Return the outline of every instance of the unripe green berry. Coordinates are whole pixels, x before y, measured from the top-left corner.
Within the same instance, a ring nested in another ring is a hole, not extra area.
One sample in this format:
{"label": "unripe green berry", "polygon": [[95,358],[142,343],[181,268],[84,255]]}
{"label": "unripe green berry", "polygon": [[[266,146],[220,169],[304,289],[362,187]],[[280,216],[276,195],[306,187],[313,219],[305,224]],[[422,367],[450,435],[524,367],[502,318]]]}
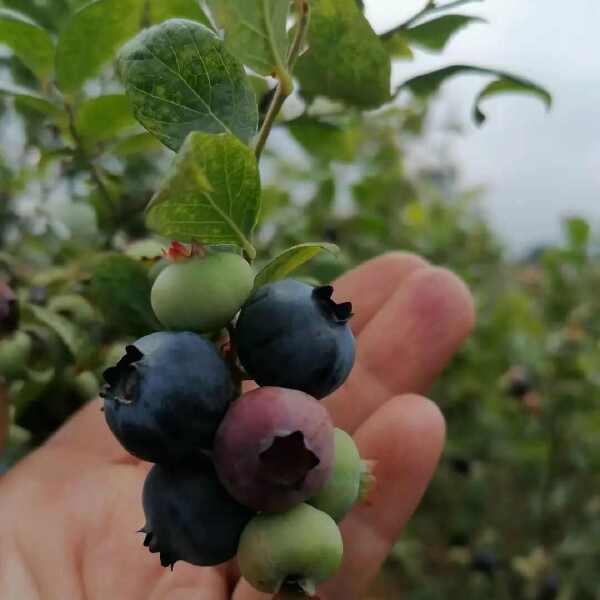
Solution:
{"label": "unripe green berry", "polygon": [[303,503],[284,513],[267,514],[263,513],[253,518],[242,533],[238,550],[238,560],[242,576],[257,590],[268,593],[277,593],[284,586],[290,585],[301,588],[311,597],[314,593],[316,585],[332,577],[340,567],[343,555],[343,544],[341,534],[336,524],[329,515],[313,507]]}
{"label": "unripe green berry", "polygon": [[341,521],[359,499],[363,469],[363,463],[355,443],[351,436],[342,430],[335,428],[335,456],[332,474],[321,490],[307,502],[328,514],[337,522]]}
{"label": "unripe green berry", "polygon": [[26,333],[22,331],[18,331],[10,337],[3,339],[0,343],[0,376],[8,380],[21,378],[25,374],[32,347],[32,341],[30,336]]}
{"label": "unripe green berry", "polygon": [[155,314],[163,326],[172,330],[186,330],[207,333],[223,328],[236,314],[251,292],[254,282],[254,274],[250,265],[241,256],[231,253],[213,253],[203,257],[193,257],[176,262],[170,265],[159,274],[152,288],[151,301]]}

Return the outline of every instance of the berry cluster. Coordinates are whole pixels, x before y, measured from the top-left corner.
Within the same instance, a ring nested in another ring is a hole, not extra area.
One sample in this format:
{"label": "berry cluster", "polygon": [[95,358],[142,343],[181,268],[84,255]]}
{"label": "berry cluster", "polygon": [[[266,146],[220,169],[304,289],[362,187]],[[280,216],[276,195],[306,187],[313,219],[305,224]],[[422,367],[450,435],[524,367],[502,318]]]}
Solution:
{"label": "berry cluster", "polygon": [[[118,363],[105,372],[104,409],[107,424],[120,443],[134,456],[154,463],[143,489],[143,506],[146,517],[144,545],[160,555],[162,566],[172,566],[180,560],[200,566],[217,565],[238,556],[241,573],[256,589],[277,594],[283,586],[313,596],[316,584],[332,576],[341,563],[343,548],[337,524],[363,495],[371,480],[368,462],[362,461],[351,437],[335,427],[320,400],[342,385],[352,369],[355,354],[354,339],[348,323],[352,313],[351,303],[334,303],[332,286],[315,287],[289,278],[255,288],[252,268],[239,254],[208,252],[174,243],[166,254],[172,261],[155,280],[151,301],[157,317],[169,331],[154,332],[130,345]],[[242,395],[241,380],[254,379],[260,387]],[[220,346],[215,343],[226,326],[230,341]]]}

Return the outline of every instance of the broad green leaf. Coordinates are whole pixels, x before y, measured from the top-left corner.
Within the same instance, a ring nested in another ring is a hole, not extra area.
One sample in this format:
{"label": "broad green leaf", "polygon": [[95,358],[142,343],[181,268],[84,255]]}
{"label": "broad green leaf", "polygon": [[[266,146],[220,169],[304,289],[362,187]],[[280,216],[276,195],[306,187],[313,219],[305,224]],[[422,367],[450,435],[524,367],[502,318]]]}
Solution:
{"label": "broad green leaf", "polygon": [[109,255],[102,258],[95,267],[89,288],[89,299],[102,313],[108,324],[123,336],[141,336],[152,332],[159,328],[150,304],[151,283],[148,277],[146,268],[139,262],[129,257],[121,255]]}
{"label": "broad green leaf", "polygon": [[258,169],[253,152],[235,137],[229,134],[214,135],[196,132],[189,136],[175,159],[170,171],[147,209],[147,225],[162,236],[183,241],[197,240],[206,244],[235,244],[245,248],[251,255],[253,250],[247,241],[255,227],[260,205],[260,183]]}
{"label": "broad green leaf", "polygon": [[151,24],[159,23],[172,18],[184,18],[203,23],[205,25],[210,26],[210,22],[201,7],[198,0],[150,0],[148,7],[148,14]]}
{"label": "broad green leaf", "polygon": [[122,50],[119,60],[120,73],[130,99],[136,117],[142,125],[168,147],[177,151],[191,131],[201,131],[209,133],[232,133],[247,143],[256,133],[258,120],[256,98],[242,66],[225,48],[222,41],[210,30],[199,23],[180,19],[173,19],[142,32]]}
{"label": "broad green leaf", "polygon": [[38,92],[29,88],[6,81],[0,81],[0,95],[4,94],[12,96],[16,98],[27,106],[39,112],[55,117],[61,115],[63,111],[60,107]]}
{"label": "broad green leaf", "polygon": [[66,318],[44,307],[35,305],[29,305],[27,309],[31,312],[35,319],[56,333],[74,357],[78,358],[90,349],[86,346],[89,342],[84,332],[72,322]]}
{"label": "broad green leaf", "polygon": [[334,161],[351,162],[355,156],[359,140],[356,129],[349,123],[338,125],[307,116],[303,116],[286,123],[291,134],[304,148],[309,154],[319,160],[326,162]]}
{"label": "broad green leaf", "polygon": [[407,41],[435,52],[442,52],[452,37],[462,29],[471,24],[478,23],[486,23],[484,19],[478,17],[455,14],[448,14],[414,26],[402,30],[398,35]]}
{"label": "broad green leaf", "polygon": [[144,0],[95,0],[74,13],[60,34],[56,55],[57,84],[64,93],[74,93],[90,78],[96,76],[102,67],[113,58],[119,47],[139,30],[144,6]]}
{"label": "broad green leaf", "polygon": [[242,62],[261,75],[271,75],[275,70],[286,71],[288,41],[286,28],[290,3],[284,0],[208,0],[208,3],[219,26],[225,30],[225,43],[227,48]]}
{"label": "broad green leaf", "polygon": [[320,95],[365,109],[379,107],[390,99],[390,82],[391,70],[390,57],[384,45],[356,4],[355,0],[314,0],[310,27],[307,38],[310,49],[297,61],[296,73],[300,81],[302,95],[309,99]]}
{"label": "broad green leaf", "polygon": [[152,134],[145,132],[126,137],[112,147],[112,151],[113,153],[124,157],[147,152],[154,152],[165,149],[162,145]]}
{"label": "broad green leaf", "polygon": [[461,74],[469,74],[492,75],[499,78],[484,88],[475,101],[474,114],[474,119],[477,124],[482,124],[486,117],[481,111],[479,106],[482,100],[499,93],[517,92],[531,94],[541,99],[545,104],[547,108],[551,108],[552,98],[548,91],[532,81],[498,70],[468,65],[452,65],[410,79],[400,85],[397,89],[397,93],[406,89],[418,96],[427,97],[438,92],[442,84],[452,77]]}
{"label": "broad green leaf", "polygon": [[0,8],[0,44],[5,44],[12,49],[16,56],[41,80],[46,80],[52,72],[54,67],[54,43],[48,32],[26,16],[12,10]]}
{"label": "broad green leaf", "polygon": [[474,118],[477,124],[480,125],[485,122],[486,118],[480,107],[481,102],[487,98],[500,94],[511,93],[518,93],[532,95],[538,97],[546,106],[549,110],[552,104],[552,97],[545,89],[530,81],[512,76],[508,75],[504,76],[488,84],[480,93],[475,101],[474,112]]}
{"label": "broad green leaf", "polygon": [[77,117],[77,130],[85,141],[93,142],[112,138],[128,128],[135,127],[137,123],[132,114],[128,99],[125,95],[103,95],[85,101],[79,106]]}
{"label": "broad green leaf", "polygon": [[257,275],[255,281],[255,287],[259,287],[268,283],[284,279],[295,270],[322,252],[326,251],[336,255],[340,249],[334,244],[324,243],[305,243],[289,248],[266,265]]}

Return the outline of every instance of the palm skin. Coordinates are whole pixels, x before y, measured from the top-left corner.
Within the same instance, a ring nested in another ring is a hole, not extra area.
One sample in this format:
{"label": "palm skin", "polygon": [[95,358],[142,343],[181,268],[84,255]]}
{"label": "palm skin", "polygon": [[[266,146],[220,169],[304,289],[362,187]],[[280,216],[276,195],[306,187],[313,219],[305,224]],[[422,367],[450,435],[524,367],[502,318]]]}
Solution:
{"label": "palm skin", "polygon": [[[357,362],[349,381],[326,401],[337,426],[353,434],[364,457],[377,461],[375,472],[377,483],[368,504],[355,508],[342,524],[345,547],[344,563],[338,575],[318,592],[323,600],[360,598],[418,503],[434,471],[444,443],[445,423],[436,405],[421,396],[455,352],[473,325],[473,307],[470,295],[460,280],[446,270],[433,268],[423,260],[410,254],[391,253],[370,261],[347,274],[335,283],[336,299],[353,301],[355,315],[352,325],[357,338]],[[239,577],[234,563],[216,568],[196,568],[180,562],[172,572],[161,567],[156,556],[147,552],[134,532],[145,522],[139,497],[149,465],[130,457],[114,440],[104,422],[98,400],[85,407],[44,445],[0,480],[0,597],[4,600],[254,600],[269,597],[254,591]]]}

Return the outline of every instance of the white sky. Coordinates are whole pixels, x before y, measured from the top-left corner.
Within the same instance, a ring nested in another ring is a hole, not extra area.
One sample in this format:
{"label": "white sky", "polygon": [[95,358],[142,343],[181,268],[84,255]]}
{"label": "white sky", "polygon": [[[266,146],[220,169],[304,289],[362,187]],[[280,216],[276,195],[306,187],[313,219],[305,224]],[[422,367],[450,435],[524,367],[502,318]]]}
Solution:
{"label": "white sky", "polygon": [[[584,214],[600,225],[600,37],[600,0],[486,0],[458,9],[462,13],[480,15],[489,21],[488,25],[474,25],[458,34],[442,55],[419,53],[414,63],[398,63],[394,70],[396,82],[438,66],[464,62],[509,70],[545,85],[554,94],[554,108],[547,114],[539,101],[523,96],[506,96],[488,101],[484,106],[489,121],[479,130],[471,124],[470,113],[475,95],[486,80],[476,76],[465,76],[448,83],[443,89],[443,99],[436,112],[446,119],[450,117],[465,125],[465,136],[456,136],[451,145],[452,155],[457,159],[466,184],[484,184],[488,190],[485,199],[487,213],[503,237],[517,251],[542,242],[556,239],[560,234],[560,217],[573,213]],[[426,0],[366,0],[367,15],[377,31],[383,31],[411,15],[424,4]]]}

